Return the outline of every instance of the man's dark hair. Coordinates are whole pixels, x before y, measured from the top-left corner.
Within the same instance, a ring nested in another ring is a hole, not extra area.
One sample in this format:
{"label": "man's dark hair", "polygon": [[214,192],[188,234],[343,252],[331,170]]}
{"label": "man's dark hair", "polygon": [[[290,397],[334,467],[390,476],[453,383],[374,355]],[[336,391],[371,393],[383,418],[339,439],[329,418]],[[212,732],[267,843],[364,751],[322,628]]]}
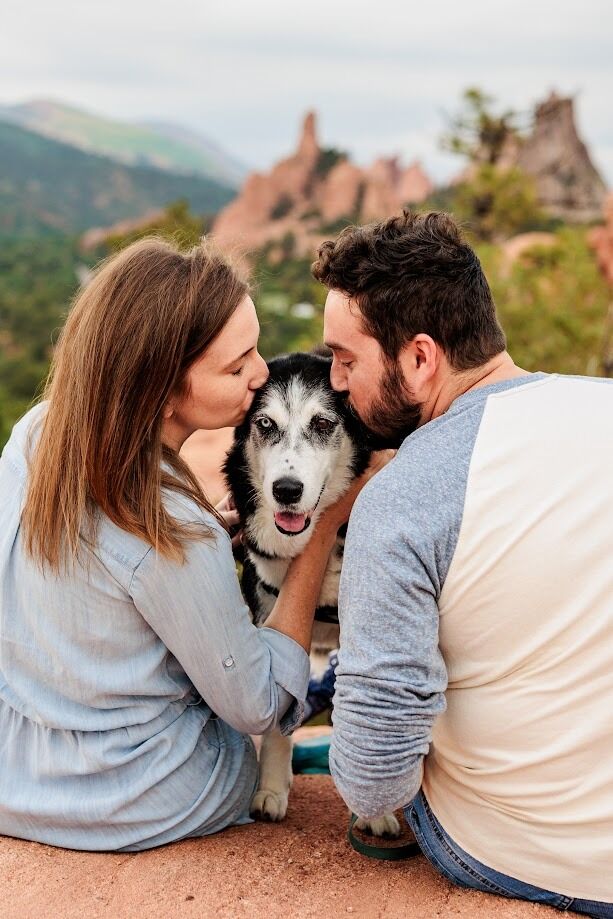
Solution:
{"label": "man's dark hair", "polygon": [[475,252],[462,238],[459,228],[447,213],[416,214],[406,210],[401,215],[371,225],[345,228],[335,241],[324,241],[312,266],[313,276],[330,289],[337,290],[356,300],[363,318],[364,330],[378,341],[387,357],[395,361],[401,348],[419,333],[427,333],[442,347],[451,366],[458,371],[480,366],[505,349],[505,337],[497,319],[491,291]]}

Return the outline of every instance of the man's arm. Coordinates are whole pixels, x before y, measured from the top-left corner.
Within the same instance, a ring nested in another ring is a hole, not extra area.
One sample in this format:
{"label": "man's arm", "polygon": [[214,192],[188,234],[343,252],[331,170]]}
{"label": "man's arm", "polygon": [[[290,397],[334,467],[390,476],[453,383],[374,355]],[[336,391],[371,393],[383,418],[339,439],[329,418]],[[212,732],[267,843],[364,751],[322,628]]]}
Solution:
{"label": "man's arm", "polygon": [[[346,545],[339,599],[341,642],[334,697],[334,730],[330,754],[330,769],[339,792],[354,814],[370,819],[409,803],[421,785],[423,757],[428,751],[434,719],[445,707],[446,670],[438,645],[437,577],[434,552],[422,551],[428,541],[421,532],[416,540],[411,537],[411,524],[395,502],[391,504],[378,479],[362,493],[352,513]],[[377,498],[379,494],[387,498],[387,506]]]}

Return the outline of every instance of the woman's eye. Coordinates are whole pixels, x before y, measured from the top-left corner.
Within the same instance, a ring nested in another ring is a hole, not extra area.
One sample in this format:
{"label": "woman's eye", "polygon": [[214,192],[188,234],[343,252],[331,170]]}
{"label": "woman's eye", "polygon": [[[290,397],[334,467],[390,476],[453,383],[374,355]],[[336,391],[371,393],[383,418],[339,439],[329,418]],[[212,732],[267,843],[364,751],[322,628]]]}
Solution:
{"label": "woman's eye", "polygon": [[238,376],[241,374],[244,367],[244,365],[243,365],[235,371],[232,372],[232,375],[237,376]]}

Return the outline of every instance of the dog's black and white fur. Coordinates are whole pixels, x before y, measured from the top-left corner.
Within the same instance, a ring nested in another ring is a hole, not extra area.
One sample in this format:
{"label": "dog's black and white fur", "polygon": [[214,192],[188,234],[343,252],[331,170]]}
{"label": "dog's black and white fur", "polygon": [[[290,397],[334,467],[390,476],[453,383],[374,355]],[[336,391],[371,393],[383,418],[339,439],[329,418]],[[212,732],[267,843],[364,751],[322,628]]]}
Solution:
{"label": "dog's black and white fur", "polygon": [[[311,536],[316,518],[345,491],[353,478],[362,473],[368,464],[370,451],[364,429],[348,408],[344,397],[330,387],[330,359],[312,354],[297,353],[270,361],[268,382],[258,391],[244,423],[235,430],[234,442],[225,464],[225,473],[243,526],[245,551],[242,588],[256,624],[262,625],[273,607],[292,558],[301,552]],[[260,782],[251,807],[252,816],[279,821],[285,816],[291,782],[291,740],[274,731],[264,737],[260,757]],[[337,647],[339,635],[337,609],[338,587],[343,555],[344,534],[341,530],[326,570],[318,602],[313,633],[313,652],[321,654]],[[400,827],[391,815],[361,825],[377,835],[397,835]]]}

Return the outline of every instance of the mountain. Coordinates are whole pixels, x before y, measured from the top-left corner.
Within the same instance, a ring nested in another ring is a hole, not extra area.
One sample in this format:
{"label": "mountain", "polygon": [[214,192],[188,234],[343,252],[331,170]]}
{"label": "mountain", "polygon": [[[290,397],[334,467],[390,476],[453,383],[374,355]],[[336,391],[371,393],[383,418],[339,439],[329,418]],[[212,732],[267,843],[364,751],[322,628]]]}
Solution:
{"label": "mountain", "polygon": [[213,231],[220,245],[251,251],[266,248],[273,251],[276,258],[311,256],[321,241],[353,222],[362,223],[384,218],[399,211],[404,205],[423,203],[434,190],[433,184],[418,161],[404,168],[395,157],[378,159],[366,169],[352,163],[345,154],[333,148],[321,148],[317,136],[315,112],[308,112],[304,120],[296,151],[288,157],[278,162],[268,174],[251,173],[236,198],[220,212],[215,221]]}
{"label": "mountain", "polygon": [[[185,158],[186,166],[191,167],[194,172],[206,174],[236,188],[240,187],[249,171],[247,166],[225,151],[217,144],[205,135],[187,128],[183,126],[161,121],[146,121],[141,124],[142,130],[149,130],[173,146],[181,156]],[[201,167],[197,169],[197,165],[205,156],[209,174]],[[181,160],[178,155],[176,162],[179,167]]]}
{"label": "mountain", "polygon": [[147,165],[175,173],[196,174],[213,179],[227,186],[237,188],[246,175],[246,168],[204,135],[176,125],[159,122],[133,123],[110,119],[50,100],[34,100],[29,102],[0,109],[2,120],[12,121],[31,131],[89,152],[103,155],[129,165]]}
{"label": "mountain", "polygon": [[214,213],[235,196],[232,188],[201,176],[178,175],[150,167],[123,165],[109,158],[83,152],[72,146],[49,139],[14,124],[0,121],[0,235],[26,236],[46,231],[76,233],[92,227],[134,217],[184,198],[196,213]]}

